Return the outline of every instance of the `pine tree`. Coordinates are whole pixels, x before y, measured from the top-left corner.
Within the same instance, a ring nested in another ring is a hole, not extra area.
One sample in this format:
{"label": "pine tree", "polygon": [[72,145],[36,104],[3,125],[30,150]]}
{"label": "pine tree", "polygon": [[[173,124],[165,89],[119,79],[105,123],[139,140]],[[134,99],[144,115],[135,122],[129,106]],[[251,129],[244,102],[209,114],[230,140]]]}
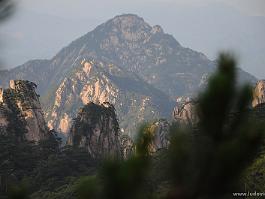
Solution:
{"label": "pine tree", "polygon": [[[197,113],[200,121],[196,129],[188,127],[184,128],[174,125],[171,126],[170,135],[171,136],[169,149],[165,151],[163,159],[158,154],[158,159],[155,164],[161,164],[170,185],[166,187],[166,193],[162,198],[175,199],[190,199],[231,198],[233,192],[242,191],[238,185],[240,182],[240,176],[242,173],[256,157],[262,143],[265,128],[263,124],[249,116],[249,105],[251,101],[251,88],[247,85],[240,88],[236,85],[236,61],[230,54],[220,54],[218,61],[218,69],[215,75],[210,78],[208,86],[204,92],[198,96]],[[155,190],[148,190],[146,180],[150,179],[149,172],[156,166],[152,164],[151,158],[148,154],[148,147],[151,142],[152,134],[147,125],[141,129],[139,139],[136,148],[138,152],[132,157],[127,160],[120,162],[116,161],[109,162],[104,166],[102,171],[95,177],[91,177],[81,184],[78,190],[79,198],[85,199],[90,198],[158,198],[159,196]],[[154,170],[158,173],[162,170]],[[153,171],[151,175],[157,175]]]}

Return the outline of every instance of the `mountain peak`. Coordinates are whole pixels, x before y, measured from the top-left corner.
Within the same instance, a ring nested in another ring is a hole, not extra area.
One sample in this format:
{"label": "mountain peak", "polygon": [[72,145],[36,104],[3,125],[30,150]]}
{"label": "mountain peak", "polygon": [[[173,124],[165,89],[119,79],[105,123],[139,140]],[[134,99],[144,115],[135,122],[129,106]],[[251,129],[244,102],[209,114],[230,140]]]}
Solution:
{"label": "mountain peak", "polygon": [[145,27],[149,32],[150,30],[153,34],[156,33],[165,33],[160,25],[156,25],[152,27],[141,17],[135,14],[122,14],[124,15],[119,15],[108,21],[107,23],[109,23],[113,25],[117,25],[121,27],[124,26],[133,28]]}
{"label": "mountain peak", "polygon": [[113,19],[109,19],[112,20],[137,20],[145,22],[143,21],[145,20],[141,17],[135,14],[130,14],[130,13],[128,14],[123,14],[115,16]]}
{"label": "mountain peak", "polygon": [[152,28],[149,24],[144,21],[144,19],[136,15],[132,14],[123,14],[125,15],[120,15],[113,18],[102,24],[95,29],[96,35],[101,35],[105,37],[112,37],[114,40],[113,36],[115,35],[115,36],[126,40],[129,41],[135,42],[136,41],[141,41],[151,34]]}
{"label": "mountain peak", "polygon": [[119,15],[114,17],[114,18],[109,20],[109,22],[114,23],[112,24],[132,26],[142,24],[142,25],[146,25],[150,26],[144,21],[145,20],[137,15],[133,14],[122,14],[124,15]]}
{"label": "mountain peak", "polygon": [[76,110],[89,102],[101,103],[107,101],[114,105],[117,110],[117,114],[121,122],[121,128],[129,134],[133,135],[136,130],[136,124],[140,123],[144,120],[153,119],[161,117],[168,117],[173,107],[172,99],[174,99],[178,96],[194,96],[201,88],[201,82],[210,74],[215,70],[214,63],[200,53],[181,46],[172,35],[164,33],[160,26],[151,26],[142,18],[132,14],[126,14],[115,17],[100,25],[94,30],[79,38],[63,49],[51,60],[31,62],[2,75],[1,81],[11,79],[28,79],[38,84],[42,91],[43,99],[46,111],[45,115],[48,121],[49,126],[62,133],[68,133],[69,128],[72,120],[75,116]]}

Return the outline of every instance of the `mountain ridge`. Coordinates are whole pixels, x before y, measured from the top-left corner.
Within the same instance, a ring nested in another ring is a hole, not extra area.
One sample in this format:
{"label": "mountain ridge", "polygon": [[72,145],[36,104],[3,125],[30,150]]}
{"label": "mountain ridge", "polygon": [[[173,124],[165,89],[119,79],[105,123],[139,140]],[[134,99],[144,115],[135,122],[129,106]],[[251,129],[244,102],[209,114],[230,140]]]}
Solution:
{"label": "mountain ridge", "polygon": [[[39,69],[44,68],[40,66],[36,66],[35,62],[41,62],[42,65],[47,65],[50,67],[45,67],[46,71],[48,69],[53,70],[56,66],[60,65],[60,67],[56,69],[59,70],[61,74],[64,71],[62,70],[65,66],[66,61],[69,61],[69,54],[71,55],[76,54],[75,57],[70,60],[71,61],[72,61],[70,65],[73,66],[78,57],[80,57],[84,47],[84,46],[88,45],[83,41],[88,40],[93,43],[97,39],[93,39],[93,38],[98,30],[105,27],[114,21],[120,18],[132,17],[137,20],[142,22],[144,25],[148,27],[149,31],[152,29],[152,26],[148,25],[143,19],[134,14],[126,14],[122,15],[119,15],[98,26],[93,30],[73,41],[66,46],[61,49],[56,55],[49,60],[50,59],[39,60],[41,59],[35,60],[31,60],[19,66],[9,70],[5,71],[10,74],[11,73],[9,76],[18,76],[26,78],[32,78],[32,73],[29,75],[23,74],[23,72],[22,71],[26,69],[30,66],[31,67],[36,67]],[[203,53],[196,52],[189,48],[183,47],[176,41],[172,35],[166,34],[165,34],[162,29],[162,34],[167,35],[180,47],[185,49],[190,52],[198,53],[198,55],[211,62]],[[62,57],[67,57],[68,54],[68,60],[64,60],[64,62],[60,63],[61,60],[62,62]],[[91,57],[98,57],[94,55],[93,54],[94,48],[93,50],[92,48],[92,53],[90,52]],[[38,84],[39,80],[36,78],[37,81],[31,80],[41,86],[43,85]],[[11,78],[11,77],[7,80],[14,79],[24,79],[22,78]],[[75,49],[76,46],[80,47],[78,48],[80,49]],[[214,65],[214,61],[210,64]],[[1,84],[3,84],[3,80],[1,80]],[[13,74],[14,73],[19,73],[17,74]],[[0,72],[3,73],[3,71]],[[74,52],[77,51],[79,52]],[[8,78],[3,78],[6,79]]]}
{"label": "mountain ridge", "polygon": [[[194,96],[202,89],[207,82],[207,77],[215,71],[215,62],[210,60],[203,54],[182,46],[172,35],[166,34],[160,26],[151,26],[141,18],[133,14],[126,14],[117,16],[98,26],[94,30],[75,40],[61,50],[50,60],[34,60],[26,63],[12,70],[0,72],[1,85],[6,83],[9,79],[26,79],[35,82],[39,87],[38,92],[43,96],[41,100],[44,106],[46,120],[47,120],[51,127],[58,131],[62,122],[63,126],[70,126],[70,122],[79,107],[94,100],[104,99],[100,95],[107,95],[112,87],[114,95],[120,97],[113,97],[111,103],[118,109],[117,114],[120,120],[123,119],[121,123],[121,128],[128,134],[133,135],[136,130],[136,125],[144,121],[144,119],[153,120],[163,117],[169,118],[173,109],[173,101],[180,96]],[[249,74],[239,69],[240,78],[251,82],[256,82],[255,78]],[[92,68],[96,69],[98,73],[92,73],[86,68],[89,64]],[[128,103],[131,99],[136,100],[136,103]],[[65,128],[64,134],[67,134],[69,128]],[[61,103],[57,103],[59,99],[65,99]],[[67,100],[68,96],[72,96],[72,100]],[[96,63],[91,64],[91,61]]]}

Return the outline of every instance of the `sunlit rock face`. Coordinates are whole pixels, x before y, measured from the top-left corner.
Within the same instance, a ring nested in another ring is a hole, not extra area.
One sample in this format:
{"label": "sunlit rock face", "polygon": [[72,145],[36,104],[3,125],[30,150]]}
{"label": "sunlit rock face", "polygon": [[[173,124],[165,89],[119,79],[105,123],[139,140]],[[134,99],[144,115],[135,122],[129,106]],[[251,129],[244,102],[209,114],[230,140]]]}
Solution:
{"label": "sunlit rock face", "polygon": [[64,79],[56,91],[54,100],[52,108],[48,111],[49,117],[48,124],[50,128],[55,128],[60,132],[66,134],[69,132],[72,122],[72,120],[78,109],[84,105],[91,102],[100,103],[107,101],[114,102],[118,92],[117,88],[113,85],[109,83],[108,77],[102,73],[100,73],[100,69],[97,69],[93,61],[82,61],[79,68],[70,76]]}
{"label": "sunlit rock face", "polygon": [[261,104],[265,103],[265,80],[261,80],[259,81],[258,81],[254,89],[253,93],[253,97],[252,106],[255,107],[260,104]]}
{"label": "sunlit rock face", "polygon": [[189,99],[189,100],[184,103],[181,105],[175,107],[172,115],[175,122],[181,126],[185,125],[187,126],[196,127],[199,121],[199,118],[196,109],[197,103],[194,101]]}
{"label": "sunlit rock face", "polygon": [[15,120],[16,116],[24,124],[23,128],[27,129],[26,130],[25,138],[30,141],[38,141],[47,137],[48,133],[48,129],[45,122],[38,95],[36,94],[35,90],[37,86],[33,83],[29,81],[19,80],[11,80],[10,85],[8,89],[1,89],[0,96],[1,109],[0,114],[0,120],[1,126],[8,126],[10,120]]}
{"label": "sunlit rock face", "polygon": [[97,159],[108,158],[122,158],[121,144],[120,143],[119,126],[114,107],[109,103],[106,102],[99,105],[98,104],[90,103],[84,106],[79,112],[76,118],[75,118],[69,134],[68,144],[75,146],[81,147],[85,148],[92,157]]}
{"label": "sunlit rock face", "polygon": [[102,62],[95,62],[97,61],[83,59],[75,70],[63,80],[56,90],[55,96],[51,102],[50,109],[46,109],[46,116],[49,128],[57,131],[67,136],[68,133],[72,124],[72,120],[75,116],[79,108],[89,103],[101,104],[107,101],[114,105],[116,109],[121,128],[125,134],[131,135],[135,134],[138,124],[145,121],[153,120],[161,115],[164,117],[170,113],[170,109],[174,105],[166,95],[147,84],[136,76],[128,73],[121,68],[113,64],[109,64]]}

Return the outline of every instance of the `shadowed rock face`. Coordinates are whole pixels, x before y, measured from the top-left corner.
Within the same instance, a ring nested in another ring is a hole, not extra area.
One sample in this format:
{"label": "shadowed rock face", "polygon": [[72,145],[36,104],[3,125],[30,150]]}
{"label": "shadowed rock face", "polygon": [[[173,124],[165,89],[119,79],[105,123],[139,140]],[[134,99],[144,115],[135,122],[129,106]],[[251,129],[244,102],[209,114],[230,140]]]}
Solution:
{"label": "shadowed rock face", "polygon": [[166,121],[168,120],[161,119],[158,121],[153,123],[150,127],[150,131],[152,132],[153,136],[153,140],[149,148],[150,152],[153,153],[154,153],[161,149],[165,149],[168,148],[169,144],[169,130],[170,124]]}
{"label": "shadowed rock face", "polygon": [[261,103],[263,104],[260,104],[254,107],[252,112],[250,113],[252,113],[252,117],[253,117],[258,120],[261,121],[265,122],[265,103]]}
{"label": "shadowed rock face", "polygon": [[262,80],[258,81],[255,88],[254,87],[253,96],[252,107],[255,107],[260,104],[265,103],[265,80]]}
{"label": "shadowed rock face", "polygon": [[[33,83],[28,81],[20,80],[11,80],[9,89],[1,89],[0,96],[1,110],[0,117],[0,122],[2,127],[6,126],[6,129],[11,122],[16,120],[21,122],[22,128],[25,128],[26,131],[24,136],[27,140],[32,141],[38,141],[47,137],[48,133],[48,129],[45,122],[44,117],[39,100],[39,96],[36,94],[35,90],[37,86]],[[13,128],[11,125],[9,128]]]}
{"label": "shadowed rock face", "polygon": [[[196,113],[196,107],[197,103],[189,99],[181,105],[175,107],[172,115],[174,120],[179,124],[182,125],[188,125],[194,127],[198,124],[199,120],[199,118],[197,114]],[[261,118],[263,118],[264,109],[265,99],[265,80],[261,80],[256,83],[256,85],[253,90],[253,94],[252,107],[254,109],[250,109],[251,114],[261,114]],[[234,114],[233,112],[232,115]]]}
{"label": "shadowed rock face", "polygon": [[127,135],[122,135],[121,138],[121,143],[122,153],[123,159],[127,159],[133,155],[135,154],[135,145],[132,139]]}
{"label": "shadowed rock face", "polygon": [[89,103],[82,108],[75,119],[71,128],[69,137],[68,144],[75,146],[82,147],[86,148],[89,154],[94,158],[99,159],[111,157],[114,158],[122,158],[121,149],[119,131],[119,127],[114,107],[108,103],[99,104]]}
{"label": "shadowed rock face", "polygon": [[[169,146],[169,132],[170,124],[167,120],[163,119],[162,119],[150,124],[145,132],[146,133],[150,133],[151,138],[152,136],[152,140],[148,146],[148,150],[150,154],[151,155],[162,149],[167,149]],[[122,135],[121,138],[121,142],[123,158],[126,159],[130,157],[136,153],[136,145],[130,137],[126,135]]]}
{"label": "shadowed rock face", "polygon": [[9,116],[12,112],[8,107],[6,104],[0,103],[0,135],[7,135],[7,128],[9,124]]}

